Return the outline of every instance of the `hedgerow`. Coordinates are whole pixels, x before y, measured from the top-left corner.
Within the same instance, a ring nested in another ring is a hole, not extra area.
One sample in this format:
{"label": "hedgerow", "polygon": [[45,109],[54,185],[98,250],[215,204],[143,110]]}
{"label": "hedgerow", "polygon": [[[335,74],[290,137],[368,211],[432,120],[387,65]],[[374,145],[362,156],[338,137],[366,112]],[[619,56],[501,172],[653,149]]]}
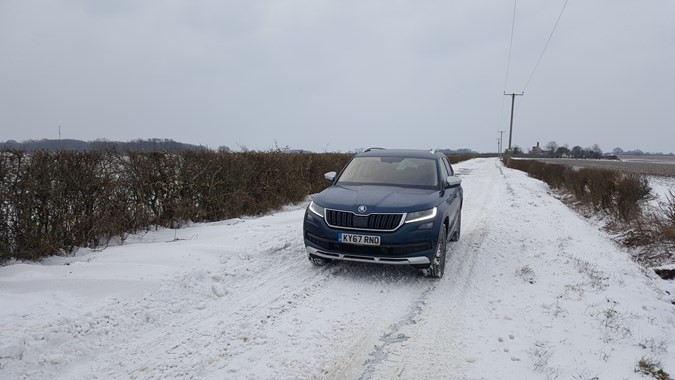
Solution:
{"label": "hedgerow", "polygon": [[155,226],[176,228],[187,221],[204,222],[265,213],[289,203],[301,201],[308,194],[319,192],[329,184],[323,178],[323,173],[340,170],[351,156],[347,154],[295,154],[272,152],[225,153],[203,150],[178,153],[153,152],[149,153],[83,152],[66,151],[25,153],[18,151],[5,151],[0,154],[0,262],[12,258],[34,260],[49,255],[72,251],[78,247],[100,247],[114,237],[125,238],[128,234]]}
{"label": "hedgerow", "polygon": [[618,223],[618,240],[627,246],[640,248],[636,257],[637,261],[650,265],[671,262],[672,251],[675,246],[675,193],[671,192],[666,201],[662,202],[660,212],[645,212],[642,208],[643,204],[652,197],[651,191],[647,178],[639,174],[608,169],[592,168],[575,169],[567,165],[546,163],[534,160],[506,159],[504,161],[508,167],[524,171],[532,177],[544,181],[552,188],[561,190],[573,196],[577,204],[585,205],[613,216]]}
{"label": "hedgerow", "polygon": [[616,170],[588,168],[575,169],[566,165],[546,163],[534,160],[507,159],[504,160],[508,167],[524,171],[532,177],[546,182],[551,188],[565,190],[574,196],[577,201],[591,206],[598,210],[602,210],[625,221],[630,221],[640,216],[640,207],[643,202],[649,199],[651,190],[647,179],[643,176],[632,173],[626,173]]}

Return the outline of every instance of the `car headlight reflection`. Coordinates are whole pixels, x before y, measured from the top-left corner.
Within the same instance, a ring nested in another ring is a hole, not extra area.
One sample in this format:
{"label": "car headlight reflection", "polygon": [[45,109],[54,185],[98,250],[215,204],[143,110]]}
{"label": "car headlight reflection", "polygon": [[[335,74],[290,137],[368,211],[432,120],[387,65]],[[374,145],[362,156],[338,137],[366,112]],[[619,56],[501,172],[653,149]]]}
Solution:
{"label": "car headlight reflection", "polygon": [[322,218],[324,218],[324,214],[325,210],[324,208],[318,205],[312,201],[309,206],[309,210],[318,216]]}
{"label": "car headlight reflection", "polygon": [[426,210],[408,213],[406,217],[405,223],[409,223],[422,221],[435,218],[437,213],[437,209],[436,207]]}

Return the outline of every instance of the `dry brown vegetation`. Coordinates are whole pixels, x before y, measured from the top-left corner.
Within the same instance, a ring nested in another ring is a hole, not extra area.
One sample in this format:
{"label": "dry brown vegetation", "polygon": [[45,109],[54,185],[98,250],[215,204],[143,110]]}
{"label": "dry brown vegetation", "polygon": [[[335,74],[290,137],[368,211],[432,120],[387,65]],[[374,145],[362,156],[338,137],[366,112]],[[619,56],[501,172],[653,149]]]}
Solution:
{"label": "dry brown vegetation", "polygon": [[69,251],[81,246],[96,247],[104,245],[113,237],[124,238],[127,234],[154,226],[177,227],[186,221],[204,222],[265,213],[289,203],[301,201],[308,194],[319,192],[329,184],[323,178],[323,173],[340,170],[351,156],[346,154],[225,153],[206,151],[189,151],[181,153],[135,153],[93,152],[79,153],[70,151],[25,153],[17,151],[0,152],[0,219],[0,262],[10,258],[33,259]]}
{"label": "dry brown vegetation", "polygon": [[662,218],[659,219],[659,224],[664,235],[670,240],[675,241],[675,194],[672,190],[667,197],[667,201],[662,207]]}
{"label": "dry brown vegetation", "polygon": [[625,245],[640,248],[636,260],[648,265],[656,265],[672,261],[672,248],[675,244],[675,194],[671,194],[660,213],[645,213],[641,206],[652,197],[648,180],[642,175],[636,173],[617,170],[587,167],[576,169],[566,165],[546,163],[535,160],[504,159],[508,167],[524,171],[532,177],[546,182],[551,188],[560,190],[572,196],[576,205],[589,208],[597,212],[603,212],[611,217],[608,227],[619,236],[619,241]]}

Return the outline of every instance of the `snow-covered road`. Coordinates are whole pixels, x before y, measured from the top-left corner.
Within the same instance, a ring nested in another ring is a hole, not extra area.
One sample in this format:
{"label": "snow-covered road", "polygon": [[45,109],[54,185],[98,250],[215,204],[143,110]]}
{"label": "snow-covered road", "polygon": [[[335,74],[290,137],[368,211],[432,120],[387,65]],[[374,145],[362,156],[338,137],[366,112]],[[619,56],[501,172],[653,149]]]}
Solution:
{"label": "snow-covered road", "polygon": [[191,226],[177,231],[161,230],[131,237],[123,244],[96,253],[82,250],[77,257],[51,259],[42,264],[17,264],[0,267],[0,379],[122,379],[211,378],[278,379],[313,378],[338,379],[605,379],[644,378],[634,370],[642,358],[658,362],[671,374],[675,372],[675,285],[644,272],[594,224],[576,215],[548,192],[548,186],[517,171],[506,169],[495,159],[479,159],[454,165],[463,179],[465,198],[461,241],[451,244],[445,277],[439,280],[424,278],[411,268],[342,263],[316,268],[306,260],[301,231],[304,205],[293,206],[272,215]]}

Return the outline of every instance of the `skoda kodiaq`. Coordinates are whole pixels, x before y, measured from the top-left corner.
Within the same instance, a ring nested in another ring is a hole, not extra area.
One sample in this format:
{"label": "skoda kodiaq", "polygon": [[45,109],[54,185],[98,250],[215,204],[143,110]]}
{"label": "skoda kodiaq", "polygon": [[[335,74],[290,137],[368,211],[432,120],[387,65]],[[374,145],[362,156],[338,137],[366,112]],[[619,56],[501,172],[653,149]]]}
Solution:
{"label": "skoda kodiaq", "polygon": [[394,150],[373,148],[354,156],[338,175],[334,172],[326,173],[325,178],[333,184],[315,197],[306,210],[304,222],[304,240],[310,261],[317,265],[322,265],[331,260],[340,260],[386,264],[400,264],[409,265],[422,270],[425,275],[439,278],[443,276],[448,241],[457,241],[460,237],[463,196],[461,181],[455,174],[446,156],[439,152],[420,150]]}

